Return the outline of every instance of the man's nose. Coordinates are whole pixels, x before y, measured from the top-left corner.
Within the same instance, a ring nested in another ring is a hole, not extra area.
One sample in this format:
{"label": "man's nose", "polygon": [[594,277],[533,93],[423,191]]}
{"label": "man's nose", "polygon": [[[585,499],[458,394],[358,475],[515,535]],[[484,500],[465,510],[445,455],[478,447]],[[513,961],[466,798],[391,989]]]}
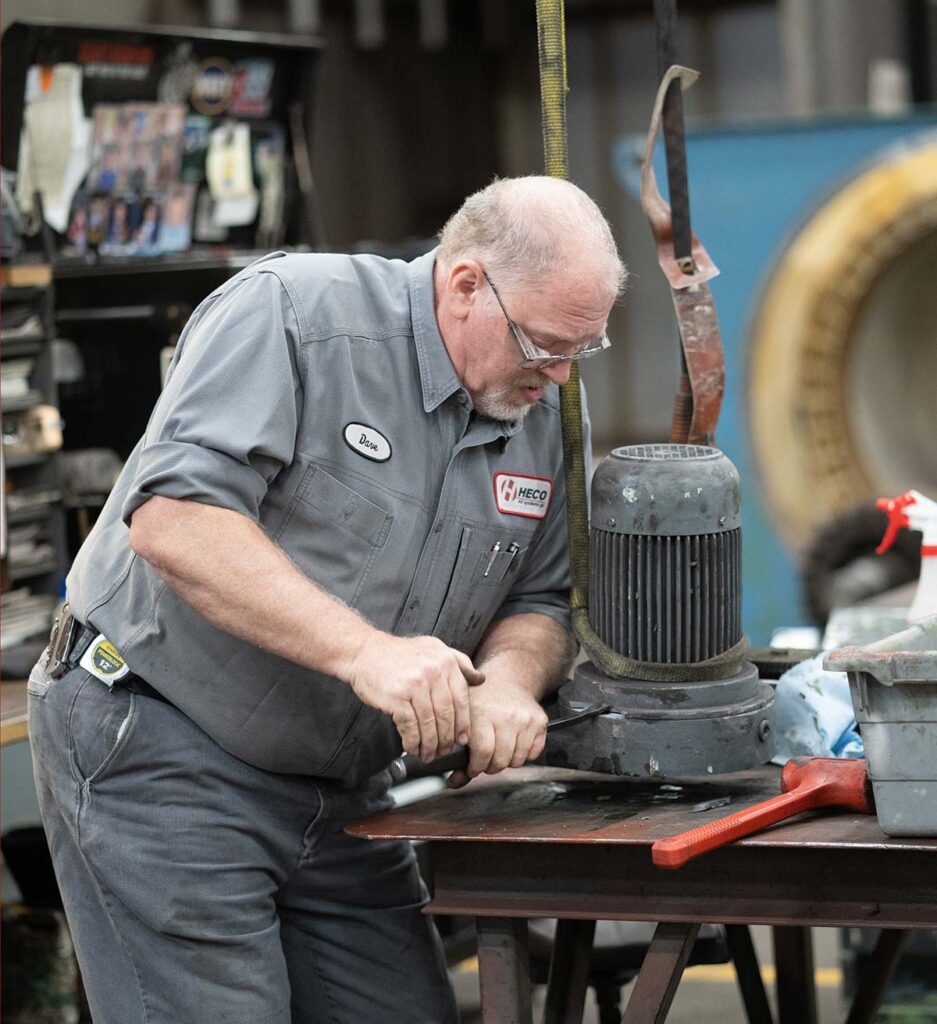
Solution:
{"label": "man's nose", "polygon": [[571,362],[565,360],[552,366],[543,367],[541,371],[554,383],[558,385],[563,385],[567,383],[570,377],[571,371]]}

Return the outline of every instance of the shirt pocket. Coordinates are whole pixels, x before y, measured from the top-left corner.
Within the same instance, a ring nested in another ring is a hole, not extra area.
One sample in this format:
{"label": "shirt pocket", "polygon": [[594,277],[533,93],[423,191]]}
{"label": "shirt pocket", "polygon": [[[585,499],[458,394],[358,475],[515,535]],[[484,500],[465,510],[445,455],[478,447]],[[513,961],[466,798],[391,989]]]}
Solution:
{"label": "shirt pocket", "polygon": [[449,645],[471,655],[494,616],[509,593],[530,545],[533,531],[516,530],[509,535],[501,528],[465,525],[461,532],[459,548],[450,580],[433,633]]}
{"label": "shirt pocket", "polygon": [[312,464],[305,472],[285,517],[273,538],[303,572],[328,592],[354,606],[373,569],[374,563],[386,540],[393,520],[393,515],[320,467]]}

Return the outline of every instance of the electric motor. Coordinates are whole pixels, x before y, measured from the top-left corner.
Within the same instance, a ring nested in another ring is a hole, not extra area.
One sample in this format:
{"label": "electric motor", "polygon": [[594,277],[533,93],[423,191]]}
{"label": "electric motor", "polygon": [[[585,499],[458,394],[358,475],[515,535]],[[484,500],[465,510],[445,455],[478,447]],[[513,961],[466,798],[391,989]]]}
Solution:
{"label": "electric motor", "polygon": [[[668,443],[618,447],[598,467],[593,478],[590,538],[590,625],[605,645],[633,662],[631,678],[611,677],[590,661],[580,665],[559,692],[557,713],[565,718],[599,702],[609,709],[584,724],[560,732],[548,749],[549,764],[621,775],[676,778],[738,771],[770,760],[774,691],[759,679],[755,666],[744,660],[741,615],[741,528],[739,476],[730,460],[714,447]],[[661,669],[670,664],[673,681]]]}
{"label": "electric motor", "polygon": [[598,467],[593,478],[590,541],[590,618],[593,629],[609,647],[629,658],[660,663],[696,662],[718,656],[741,640],[741,545],[739,476],[732,462],[719,450],[703,446],[676,444],[648,444],[616,448]]}

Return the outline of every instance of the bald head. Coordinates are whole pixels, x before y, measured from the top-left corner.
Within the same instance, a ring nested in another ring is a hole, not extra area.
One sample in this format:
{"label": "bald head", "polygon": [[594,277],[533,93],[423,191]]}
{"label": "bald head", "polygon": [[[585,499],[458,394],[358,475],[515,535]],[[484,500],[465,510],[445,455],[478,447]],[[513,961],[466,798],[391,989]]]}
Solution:
{"label": "bald head", "polygon": [[496,180],[484,189],[469,196],[441,231],[438,262],[447,270],[463,259],[479,260],[506,291],[542,286],[558,273],[593,283],[612,301],[621,293],[627,275],[607,222],[593,200],[572,183],[551,177],[534,176]]}

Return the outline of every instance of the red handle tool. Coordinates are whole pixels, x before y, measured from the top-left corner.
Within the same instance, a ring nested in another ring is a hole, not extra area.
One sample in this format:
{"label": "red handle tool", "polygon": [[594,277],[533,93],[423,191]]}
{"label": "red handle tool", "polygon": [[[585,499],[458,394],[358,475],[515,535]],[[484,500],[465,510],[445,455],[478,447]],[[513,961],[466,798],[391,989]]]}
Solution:
{"label": "red handle tool", "polygon": [[820,807],[840,807],[864,813],[874,813],[874,804],[865,759],[846,759],[801,757],[790,760],[782,769],[782,794],[700,827],[656,842],[652,846],[652,858],[655,866],[672,869],[680,867],[691,859],[804,811]]}

